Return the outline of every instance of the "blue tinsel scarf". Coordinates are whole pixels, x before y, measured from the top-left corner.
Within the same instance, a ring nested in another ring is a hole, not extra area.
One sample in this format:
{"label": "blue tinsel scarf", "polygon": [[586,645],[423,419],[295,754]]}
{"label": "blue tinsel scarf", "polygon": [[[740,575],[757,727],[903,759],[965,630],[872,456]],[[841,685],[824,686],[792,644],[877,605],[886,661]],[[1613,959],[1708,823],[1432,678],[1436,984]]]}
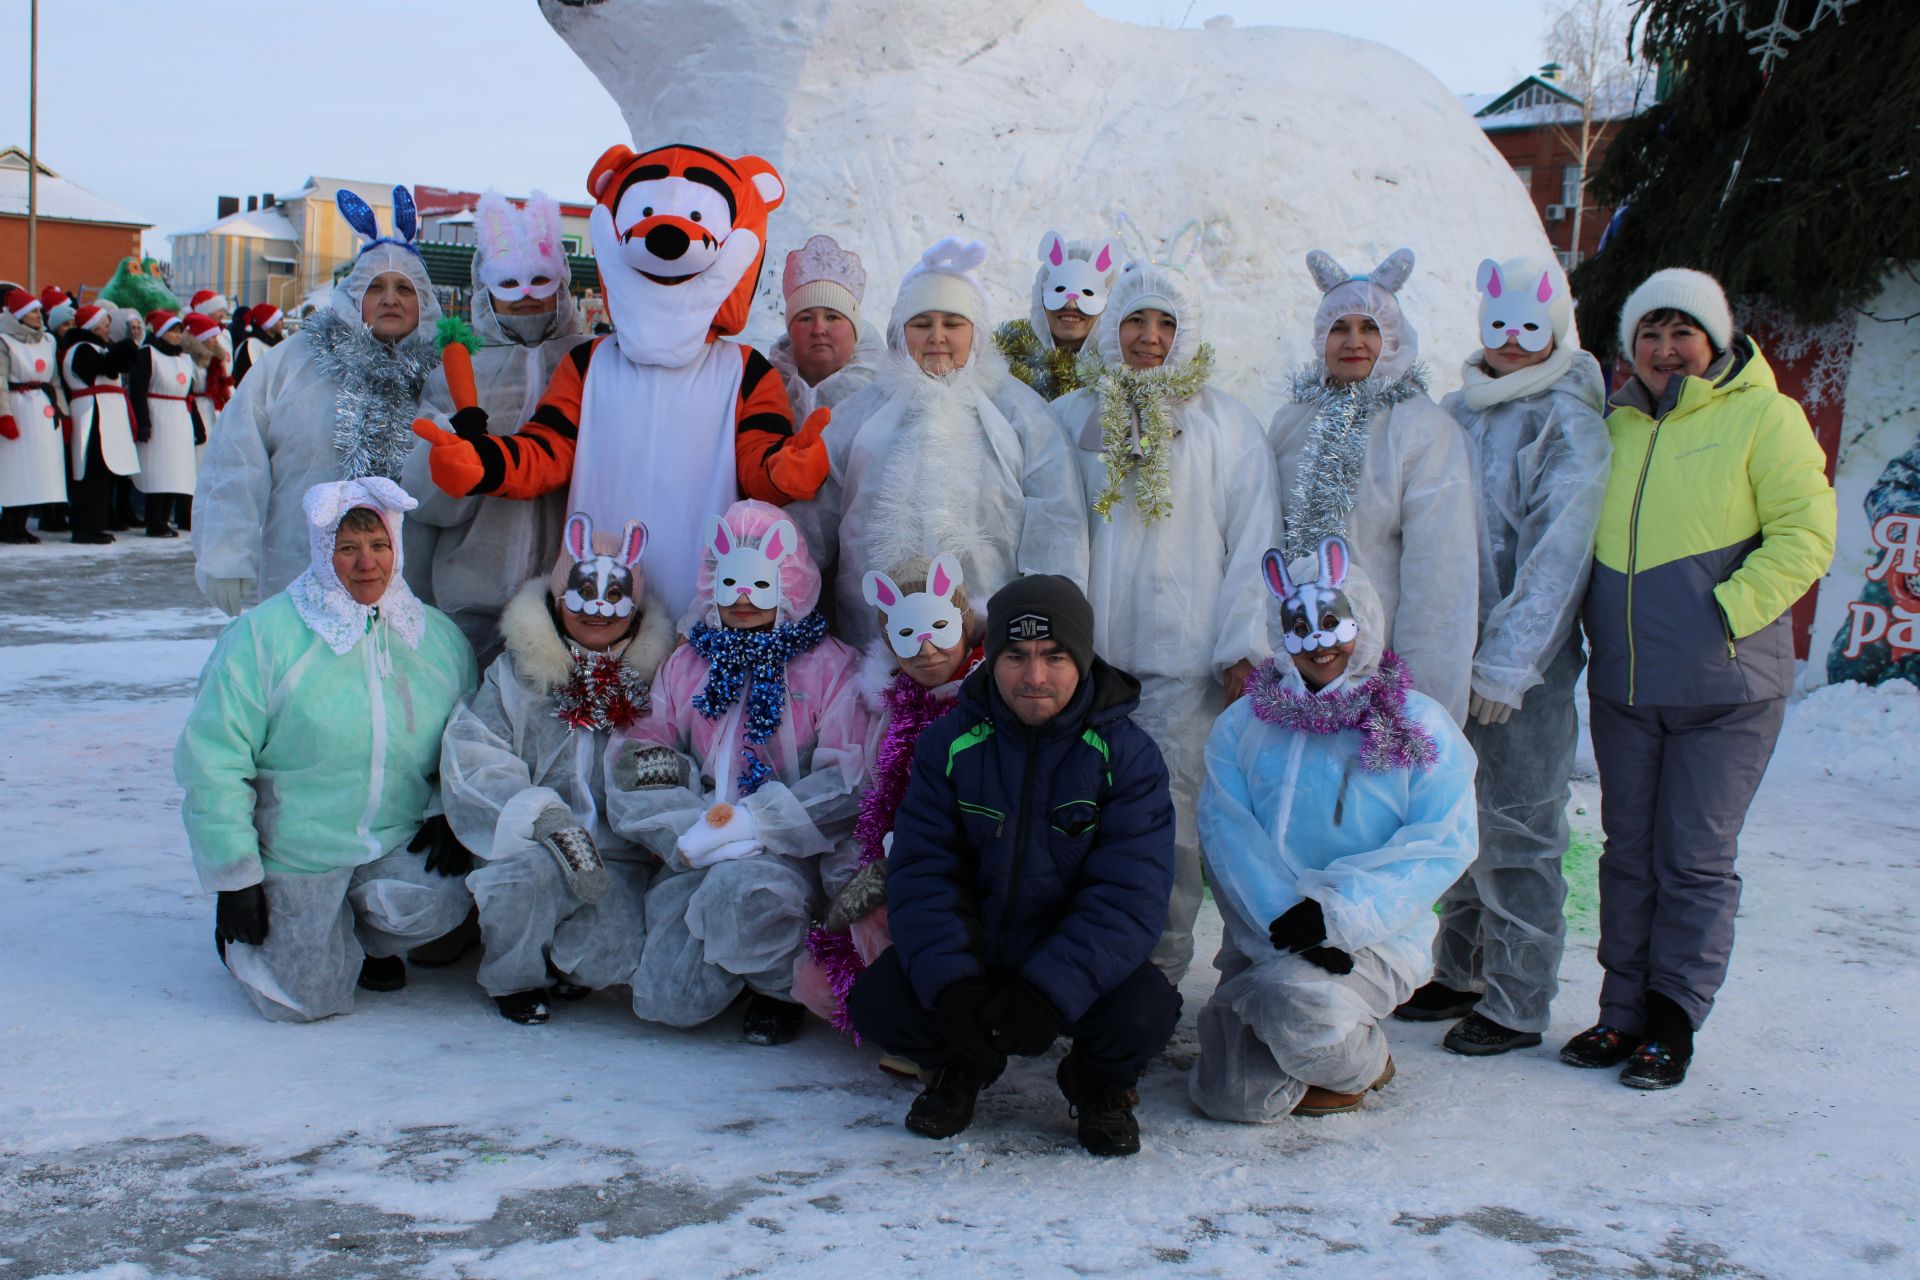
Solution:
{"label": "blue tinsel scarf", "polygon": [[816,611],[800,620],[781,623],[766,631],[749,631],[695,624],[688,641],[710,667],[703,690],[692,698],[693,708],[710,721],[719,720],[746,690],[747,699],[743,771],[739,780],[740,795],[752,795],[774,772],[750,747],[769,741],[784,718],[787,696],[786,667],[793,659],[815,648],[828,633],[825,619]]}

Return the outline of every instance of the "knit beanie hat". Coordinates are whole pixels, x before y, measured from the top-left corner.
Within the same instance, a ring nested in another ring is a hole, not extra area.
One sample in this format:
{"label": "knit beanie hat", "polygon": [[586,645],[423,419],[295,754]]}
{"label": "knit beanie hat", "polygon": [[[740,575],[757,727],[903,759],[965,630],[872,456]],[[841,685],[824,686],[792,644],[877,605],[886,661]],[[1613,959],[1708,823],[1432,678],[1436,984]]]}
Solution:
{"label": "knit beanie hat", "polygon": [[904,277],[889,323],[889,342],[913,317],[933,310],[965,316],[978,329],[986,329],[988,313],[985,295],[976,273],[986,258],[986,247],[978,241],[965,242],[949,236],[927,249]]}
{"label": "knit beanie hat", "polygon": [[73,319],[77,310],[75,303],[69,298],[58,303],[46,313],[48,328],[56,328]]}
{"label": "knit beanie hat", "polygon": [[1633,348],[1634,333],[1642,318],[1657,311],[1672,309],[1682,312],[1696,320],[1709,338],[1716,353],[1727,351],[1732,339],[1733,321],[1730,307],[1720,283],[1707,273],[1685,268],[1669,268],[1655,272],[1629,296],[1620,313],[1619,339],[1621,352],[1630,358]]}
{"label": "knit beanie hat", "polygon": [[867,275],[858,256],[840,246],[829,235],[815,235],[801,249],[790,252],[786,257],[782,283],[783,296],[788,317],[813,307],[823,307],[834,311],[857,323]]}
{"label": "knit beanie hat", "polygon": [[1053,638],[1068,654],[1083,677],[1088,673],[1093,656],[1094,614],[1086,595],[1069,579],[1060,575],[1026,575],[1012,581],[995,594],[990,601],[986,645],[986,660],[990,665],[1012,642]]}

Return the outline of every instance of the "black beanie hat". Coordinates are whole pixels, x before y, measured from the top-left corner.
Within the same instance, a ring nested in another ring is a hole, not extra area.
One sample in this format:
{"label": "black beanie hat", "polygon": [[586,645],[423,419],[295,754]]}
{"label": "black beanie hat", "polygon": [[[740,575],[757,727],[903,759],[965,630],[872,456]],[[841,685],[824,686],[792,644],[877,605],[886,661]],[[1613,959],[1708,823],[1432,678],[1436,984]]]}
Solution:
{"label": "black beanie hat", "polygon": [[1093,610],[1085,595],[1070,579],[1059,575],[1029,575],[1017,579],[997,591],[990,600],[986,644],[986,660],[990,665],[1010,643],[1026,640],[1053,639],[1069,654],[1082,676],[1089,672],[1093,655]]}

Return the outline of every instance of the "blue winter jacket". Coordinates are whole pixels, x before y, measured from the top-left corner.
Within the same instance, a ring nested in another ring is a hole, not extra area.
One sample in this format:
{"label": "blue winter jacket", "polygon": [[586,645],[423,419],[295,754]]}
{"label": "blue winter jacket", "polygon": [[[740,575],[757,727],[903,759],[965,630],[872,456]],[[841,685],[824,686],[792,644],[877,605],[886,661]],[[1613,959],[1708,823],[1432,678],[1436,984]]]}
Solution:
{"label": "blue winter jacket", "polygon": [[964,681],[958,707],[920,735],[907,793],[896,815],[887,873],[889,921],[895,947],[919,998],[928,1006],[951,983],[991,971],[1019,971],[1071,1023],[1148,959],[1165,925],[1174,873],[1174,820],[1167,770],[1157,745],[1127,717],[1138,704],[1140,686],[1133,677],[1097,659],[1074,697],[1054,720],[1030,730],[1002,702],[986,665]]}

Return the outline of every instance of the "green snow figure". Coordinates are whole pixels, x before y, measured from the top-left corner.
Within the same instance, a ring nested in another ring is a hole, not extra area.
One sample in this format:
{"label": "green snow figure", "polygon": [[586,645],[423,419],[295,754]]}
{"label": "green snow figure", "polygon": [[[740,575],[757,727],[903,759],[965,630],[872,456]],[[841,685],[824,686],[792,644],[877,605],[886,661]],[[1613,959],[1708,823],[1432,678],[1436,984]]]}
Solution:
{"label": "green snow figure", "polygon": [[159,264],[150,257],[139,258],[130,256],[122,260],[108,284],[101,290],[95,301],[133,309],[144,315],[154,310],[182,311],[183,306],[166,285],[159,271]]}

